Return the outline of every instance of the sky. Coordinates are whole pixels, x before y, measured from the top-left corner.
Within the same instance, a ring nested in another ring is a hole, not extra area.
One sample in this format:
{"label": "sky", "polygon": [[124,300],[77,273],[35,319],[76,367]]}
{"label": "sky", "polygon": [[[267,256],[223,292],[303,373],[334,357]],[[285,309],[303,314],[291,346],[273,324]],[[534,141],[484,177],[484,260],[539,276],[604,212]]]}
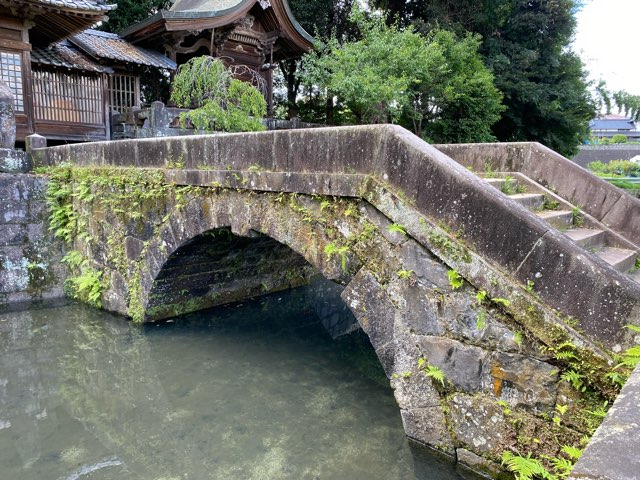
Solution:
{"label": "sky", "polygon": [[640,95],[640,36],[640,0],[586,0],[583,8],[577,15],[577,30],[573,46],[573,50],[580,55],[590,74],[590,79],[597,80],[604,79],[610,91],[625,90],[631,94]]}

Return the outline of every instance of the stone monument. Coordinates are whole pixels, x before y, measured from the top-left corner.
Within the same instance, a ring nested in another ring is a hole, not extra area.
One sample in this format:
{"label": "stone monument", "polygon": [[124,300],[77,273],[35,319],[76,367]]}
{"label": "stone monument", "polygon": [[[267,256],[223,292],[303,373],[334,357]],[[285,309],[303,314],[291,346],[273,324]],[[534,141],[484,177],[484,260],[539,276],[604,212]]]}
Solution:
{"label": "stone monument", "polygon": [[30,163],[28,157],[24,151],[15,149],[16,133],[16,125],[14,109],[14,96],[12,90],[4,81],[0,80],[0,173],[10,173],[25,172],[30,170]]}
{"label": "stone monument", "polygon": [[10,88],[4,81],[0,80],[0,148],[7,149],[13,149],[15,145],[16,133],[16,128],[14,110],[14,96],[12,91]]}

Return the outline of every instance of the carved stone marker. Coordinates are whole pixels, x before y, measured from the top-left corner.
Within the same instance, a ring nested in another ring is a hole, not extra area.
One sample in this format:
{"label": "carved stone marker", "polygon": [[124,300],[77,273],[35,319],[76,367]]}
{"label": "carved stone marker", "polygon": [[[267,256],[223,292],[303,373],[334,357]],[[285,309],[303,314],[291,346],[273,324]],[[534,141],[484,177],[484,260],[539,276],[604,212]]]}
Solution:
{"label": "carved stone marker", "polygon": [[13,92],[6,83],[0,80],[0,148],[7,148],[11,149],[15,147],[16,132],[16,128],[14,110],[14,99]]}

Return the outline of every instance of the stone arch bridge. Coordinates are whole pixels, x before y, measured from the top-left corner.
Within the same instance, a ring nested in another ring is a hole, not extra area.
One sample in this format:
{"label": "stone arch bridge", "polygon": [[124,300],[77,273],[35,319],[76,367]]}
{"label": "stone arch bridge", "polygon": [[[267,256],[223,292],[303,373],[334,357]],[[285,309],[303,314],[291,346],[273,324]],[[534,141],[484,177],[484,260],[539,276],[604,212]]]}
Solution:
{"label": "stone arch bridge", "polygon": [[[33,151],[35,160],[43,166],[64,165],[64,179],[75,186],[71,201],[77,229],[74,246],[102,276],[102,307],[145,322],[306,283],[318,273],[345,287],[341,295],[370,339],[394,389],[407,435],[476,467],[493,468],[505,449],[557,455],[561,444],[576,444],[590,428],[585,422],[552,422],[558,405],[568,405],[576,413],[587,407],[587,399],[562,379],[563,372],[574,371],[599,400],[613,394],[605,375],[612,366],[611,352],[619,352],[633,341],[626,324],[640,324],[640,288],[633,270],[640,247],[640,203],[539,144],[431,146],[395,125],[120,141],[63,146]],[[442,381],[432,374],[436,369],[445,375]]]}

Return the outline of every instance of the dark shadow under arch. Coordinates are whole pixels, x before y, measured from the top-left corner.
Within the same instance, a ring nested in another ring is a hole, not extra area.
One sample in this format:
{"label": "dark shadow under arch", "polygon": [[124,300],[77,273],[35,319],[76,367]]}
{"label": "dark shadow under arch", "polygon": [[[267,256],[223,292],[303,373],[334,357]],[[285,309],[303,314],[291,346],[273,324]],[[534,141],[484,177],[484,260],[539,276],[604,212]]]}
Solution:
{"label": "dark shadow under arch", "polygon": [[223,227],[209,230],[190,239],[170,254],[158,273],[149,293],[145,319],[149,321],[159,320],[272,292],[307,284],[313,276],[318,275],[318,271],[301,256],[289,247],[266,235],[252,231],[249,237],[236,235],[229,228]]}

